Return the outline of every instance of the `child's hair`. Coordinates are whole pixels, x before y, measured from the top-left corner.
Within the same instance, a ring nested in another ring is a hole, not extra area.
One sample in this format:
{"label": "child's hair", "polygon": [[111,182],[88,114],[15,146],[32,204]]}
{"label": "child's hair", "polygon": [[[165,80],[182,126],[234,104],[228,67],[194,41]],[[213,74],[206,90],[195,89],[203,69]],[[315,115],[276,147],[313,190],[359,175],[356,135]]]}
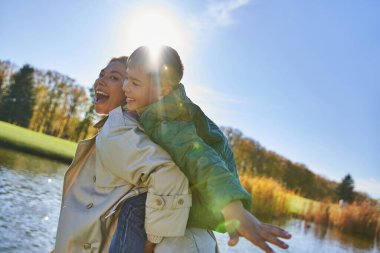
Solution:
{"label": "child's hair", "polygon": [[126,69],[127,67],[128,57],[126,56],[123,56],[119,57],[115,57],[110,60],[108,64],[109,64],[113,62],[118,62],[123,64]]}
{"label": "child's hair", "polygon": [[157,51],[153,50],[146,46],[143,46],[136,49],[130,56],[128,60],[128,68],[132,68],[136,67],[145,72],[152,77],[158,77],[158,80],[160,80],[161,84],[165,84],[170,86],[174,86],[178,85],[182,78],[184,69],[182,62],[179,55],[176,50],[168,46],[163,46],[159,47]]}

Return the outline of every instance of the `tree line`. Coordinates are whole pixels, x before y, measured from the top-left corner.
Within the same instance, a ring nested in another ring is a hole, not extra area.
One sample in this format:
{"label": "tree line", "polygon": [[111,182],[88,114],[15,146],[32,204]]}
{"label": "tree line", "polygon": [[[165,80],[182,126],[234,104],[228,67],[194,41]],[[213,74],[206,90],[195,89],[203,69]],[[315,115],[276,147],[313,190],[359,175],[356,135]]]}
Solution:
{"label": "tree line", "polygon": [[295,191],[299,195],[312,199],[324,201],[337,201],[341,199],[347,202],[351,202],[354,200],[361,201],[370,198],[367,194],[354,191],[354,182],[352,178],[349,174],[345,176],[339,184],[314,173],[308,169],[306,165],[299,163],[295,163],[272,151],[268,150],[258,142],[250,138],[246,137],[238,130],[228,127],[223,127],[222,129],[230,144],[234,154],[239,173],[253,177],[258,176],[263,176],[272,178],[279,182],[288,189]]}
{"label": "tree line", "polygon": [[94,98],[91,89],[87,90],[84,87],[77,84],[74,79],[58,72],[49,70],[45,71],[37,69],[27,64],[19,68],[14,64],[8,61],[0,61],[0,120],[31,129],[35,131],[74,141],[86,138],[94,132],[90,127],[95,116],[93,111],[94,105]]}
{"label": "tree line", "polygon": [[[0,61],[0,120],[5,121],[40,132],[74,141],[80,140],[94,135],[96,130],[92,127],[94,116],[94,96],[92,88],[87,90],[76,83],[74,79],[55,71],[41,71],[27,64],[20,68],[8,61]],[[293,162],[271,151],[267,150],[256,141],[243,136],[239,130],[223,126],[222,130],[227,137],[234,153],[239,173],[251,176],[264,176],[272,178],[299,194],[312,199],[321,200],[334,200],[346,198],[348,188],[349,194],[348,200],[368,198],[364,193],[353,193],[353,182],[352,177],[340,184],[313,173],[303,164]]]}

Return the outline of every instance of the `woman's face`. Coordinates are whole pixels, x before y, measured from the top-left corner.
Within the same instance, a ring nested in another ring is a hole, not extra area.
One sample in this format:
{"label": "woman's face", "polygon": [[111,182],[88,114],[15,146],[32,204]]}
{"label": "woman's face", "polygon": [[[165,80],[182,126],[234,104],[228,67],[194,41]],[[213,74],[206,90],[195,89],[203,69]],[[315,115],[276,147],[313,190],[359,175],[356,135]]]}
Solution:
{"label": "woman's face", "polygon": [[122,89],[123,83],[126,77],[126,69],[124,65],[117,61],[115,61],[110,63],[103,69],[100,72],[98,79],[97,78],[94,85],[95,99],[96,97],[95,108],[96,112],[100,114],[109,114],[110,111],[119,106],[125,104],[125,98],[124,93]]}

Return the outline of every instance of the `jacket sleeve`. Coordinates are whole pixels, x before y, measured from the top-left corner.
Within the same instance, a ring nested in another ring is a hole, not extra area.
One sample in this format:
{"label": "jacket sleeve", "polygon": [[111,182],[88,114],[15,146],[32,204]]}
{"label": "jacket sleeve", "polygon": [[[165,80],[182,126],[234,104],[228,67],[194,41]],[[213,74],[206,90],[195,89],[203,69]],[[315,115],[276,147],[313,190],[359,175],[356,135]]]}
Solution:
{"label": "jacket sleeve", "polygon": [[249,207],[251,197],[241,185],[237,176],[229,170],[227,165],[214,149],[209,146],[198,136],[194,123],[191,121],[163,121],[155,124],[156,126],[146,131],[153,140],[167,150],[175,162],[189,179],[191,187],[196,187],[201,193],[200,195],[201,201],[211,207],[214,215],[219,216],[222,209],[229,203],[236,200],[242,201],[245,207]]}
{"label": "jacket sleeve", "polygon": [[106,168],[117,178],[121,179],[127,183],[140,186],[148,187],[148,194],[146,204],[146,215],[145,226],[148,238],[154,242],[158,242],[161,237],[178,236],[183,236],[185,231],[191,204],[191,195],[189,191],[188,180],[171,159],[168,153],[159,146],[150,140],[147,135],[140,130],[137,124],[133,125],[128,125],[121,119],[113,119],[111,113],[109,118],[98,136],[96,145],[97,149],[97,158],[104,168]]}

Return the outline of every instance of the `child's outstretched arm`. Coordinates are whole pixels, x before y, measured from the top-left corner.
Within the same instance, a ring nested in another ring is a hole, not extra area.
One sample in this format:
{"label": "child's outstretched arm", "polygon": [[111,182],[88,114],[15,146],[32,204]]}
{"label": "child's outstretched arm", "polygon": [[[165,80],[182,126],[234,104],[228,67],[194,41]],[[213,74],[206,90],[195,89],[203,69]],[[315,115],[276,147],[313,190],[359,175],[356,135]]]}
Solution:
{"label": "child's outstretched arm", "polygon": [[[248,199],[252,198],[242,187],[238,178],[229,171],[225,163],[214,150],[204,142],[201,138],[197,136],[196,129],[192,121],[164,121],[155,124],[155,127],[147,131],[153,140],[166,149],[188,178],[191,184],[196,187],[200,187],[201,197],[205,203],[212,207],[213,215],[223,214],[227,230],[231,235],[235,230],[228,226],[229,221],[237,221],[241,225],[235,228],[237,234],[245,237],[259,247],[267,252],[272,252],[271,248],[265,242],[270,242],[282,248],[287,248],[287,245],[280,241],[277,237],[288,239],[291,236],[286,232],[278,227],[262,223],[243,207],[242,201],[245,201],[247,207]],[[238,238],[232,238],[231,243],[235,240]]]}
{"label": "child's outstretched arm", "polygon": [[266,243],[269,242],[281,248],[286,249],[288,248],[288,245],[282,241],[278,239],[278,237],[288,239],[292,236],[288,232],[278,227],[268,224],[262,223],[253,215],[249,212],[243,208],[241,201],[235,201],[228,204],[222,211],[225,218],[226,224],[231,224],[226,226],[231,238],[228,245],[233,246],[238,242],[238,236],[242,236],[266,252],[274,252],[272,248]]}

